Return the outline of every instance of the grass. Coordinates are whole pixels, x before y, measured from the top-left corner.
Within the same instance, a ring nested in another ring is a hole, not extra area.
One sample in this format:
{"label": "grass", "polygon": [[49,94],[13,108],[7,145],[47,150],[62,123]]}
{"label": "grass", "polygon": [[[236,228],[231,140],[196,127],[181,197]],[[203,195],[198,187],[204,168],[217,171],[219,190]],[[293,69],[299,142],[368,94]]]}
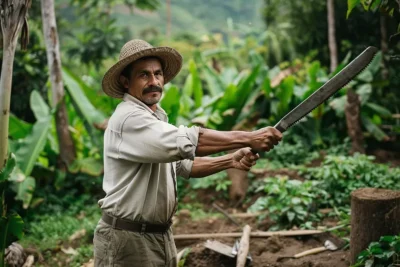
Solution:
{"label": "grass", "polygon": [[52,213],[52,214],[41,215],[35,218],[35,220],[27,223],[26,228],[25,235],[19,242],[25,247],[33,247],[41,251],[50,250],[58,247],[60,243],[68,242],[70,236],[81,229],[85,229],[89,239],[93,234],[94,230],[101,215],[101,211],[96,204],[91,206],[87,206],[86,210],[81,214],[74,214],[69,211]]}

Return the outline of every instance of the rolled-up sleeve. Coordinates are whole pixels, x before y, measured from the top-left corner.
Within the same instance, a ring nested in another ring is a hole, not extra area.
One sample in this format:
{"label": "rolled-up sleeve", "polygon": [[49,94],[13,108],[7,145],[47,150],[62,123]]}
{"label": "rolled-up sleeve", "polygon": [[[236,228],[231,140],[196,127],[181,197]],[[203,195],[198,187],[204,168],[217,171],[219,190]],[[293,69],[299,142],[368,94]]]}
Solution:
{"label": "rolled-up sleeve", "polygon": [[181,160],[176,162],[176,175],[186,179],[189,179],[193,164],[193,160],[187,159],[183,160]]}
{"label": "rolled-up sleeve", "polygon": [[128,115],[122,124],[121,135],[121,139],[118,148],[120,158],[131,161],[146,163],[161,163],[172,162],[184,159],[194,159],[196,149],[198,141],[199,127],[194,126],[192,127],[179,126],[178,128],[165,122],[159,120],[149,113],[141,112],[135,112]]}

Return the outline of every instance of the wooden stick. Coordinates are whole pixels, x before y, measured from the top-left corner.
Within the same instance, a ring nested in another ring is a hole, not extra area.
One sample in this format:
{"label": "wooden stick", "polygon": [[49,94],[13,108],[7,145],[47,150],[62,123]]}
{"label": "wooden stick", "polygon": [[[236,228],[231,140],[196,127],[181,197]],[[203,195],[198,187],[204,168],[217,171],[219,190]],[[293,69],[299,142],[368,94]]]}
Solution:
{"label": "wooden stick", "polygon": [[234,213],[228,214],[232,217],[237,218],[247,218],[256,217],[260,215],[267,214],[269,213],[265,211],[261,211],[263,212],[247,213]]}
{"label": "wooden stick", "polygon": [[[275,235],[286,236],[292,236],[311,235],[324,233],[324,231],[316,230],[295,230],[291,231],[272,231],[264,232],[260,231],[258,232],[251,232],[250,235],[252,237],[270,237]],[[201,234],[188,234],[174,235],[174,239],[177,240],[198,239],[205,238],[211,239],[210,238],[233,237],[241,237],[243,233],[205,233]]]}
{"label": "wooden stick", "polygon": [[232,222],[237,226],[241,227],[241,225],[232,217],[225,211],[219,206],[215,203],[214,203],[211,205],[225,216]]}
{"label": "wooden stick", "polygon": [[243,229],[243,234],[240,241],[240,244],[237,256],[237,260],[236,267],[244,267],[246,263],[248,253],[249,249],[250,236],[251,228],[249,225],[245,225]]}

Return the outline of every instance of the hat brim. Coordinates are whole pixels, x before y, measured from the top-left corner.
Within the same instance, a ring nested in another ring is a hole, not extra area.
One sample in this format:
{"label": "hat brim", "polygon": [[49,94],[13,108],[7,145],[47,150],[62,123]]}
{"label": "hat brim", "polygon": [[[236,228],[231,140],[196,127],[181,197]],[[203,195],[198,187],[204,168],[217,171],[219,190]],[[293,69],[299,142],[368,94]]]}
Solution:
{"label": "hat brim", "polygon": [[146,57],[155,57],[159,58],[163,67],[164,83],[165,84],[172,80],[179,72],[182,66],[182,57],[179,52],[174,49],[170,47],[155,47],[142,50],[119,61],[110,68],[105,74],[102,81],[102,87],[104,92],[109,96],[116,98],[123,98],[125,91],[123,86],[120,81],[120,76],[122,71],[131,63],[141,58]]}

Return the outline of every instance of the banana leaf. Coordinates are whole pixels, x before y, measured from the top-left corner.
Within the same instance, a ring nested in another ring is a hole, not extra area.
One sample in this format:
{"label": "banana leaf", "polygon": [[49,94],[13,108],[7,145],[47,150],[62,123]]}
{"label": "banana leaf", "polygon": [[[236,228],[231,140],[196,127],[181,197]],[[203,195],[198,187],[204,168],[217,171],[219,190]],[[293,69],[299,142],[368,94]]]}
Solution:
{"label": "banana leaf", "polygon": [[278,110],[278,116],[281,117],[286,114],[289,110],[289,105],[291,101],[292,97],[294,93],[294,89],[295,81],[293,76],[288,76],[288,77],[283,80],[283,81],[276,90],[277,90],[276,94],[275,94],[279,101]]}
{"label": "banana leaf", "polygon": [[226,86],[222,80],[219,74],[207,64],[205,62],[200,53],[196,53],[195,55],[195,59],[197,63],[198,63],[200,68],[199,68],[205,79],[207,84],[207,88],[211,96],[213,97],[224,91],[224,89]]}
{"label": "banana leaf", "polygon": [[72,173],[76,173],[80,172],[96,177],[100,176],[103,172],[103,163],[101,159],[89,158],[85,158],[83,159],[78,159],[73,162],[69,167],[68,165],[68,170]]}
{"label": "banana leaf", "polygon": [[63,69],[63,75],[64,81],[67,87],[67,90],[71,97],[79,112],[88,123],[92,126],[95,124],[99,124],[105,121],[106,117],[103,113],[95,108],[91,102],[87,97],[84,89],[86,85],[82,80],[75,76],[70,72],[66,69]]}
{"label": "banana leaf", "polygon": [[33,193],[35,189],[36,185],[36,182],[34,178],[30,176],[27,176],[20,184],[19,182],[18,189],[16,199],[19,200],[21,200],[23,203],[23,208],[26,209],[28,208],[32,199]]}
{"label": "banana leaf", "polygon": [[[228,130],[232,128],[236,123],[237,119],[242,111],[243,108],[248,99],[251,94],[255,89],[254,84],[257,78],[260,69],[260,65],[251,70],[250,74],[246,76],[239,81],[237,86],[232,84],[227,87],[223,96],[218,100],[214,106],[214,110],[213,115],[211,122],[212,122],[218,125],[218,129],[223,130]],[[222,120],[219,119],[222,115]]]}
{"label": "banana leaf", "polygon": [[50,113],[49,108],[40,95],[37,91],[33,91],[30,97],[30,101],[31,109],[33,110],[36,117],[37,121],[33,126],[31,133],[24,138],[21,145],[15,153],[17,161],[17,165],[26,176],[30,175],[36,161],[40,154],[44,148],[46,143],[48,134],[51,126],[51,122],[52,116]]}
{"label": "banana leaf", "polygon": [[163,97],[161,101],[161,105],[162,107],[166,112],[168,114],[169,122],[170,123],[175,125],[178,117],[179,116],[180,106],[181,100],[180,102],[181,95],[179,89],[175,86],[170,86],[165,92]]}
{"label": "banana leaf", "polygon": [[374,124],[370,118],[364,114],[363,115],[362,113],[361,118],[363,124],[366,128],[369,133],[370,133],[379,141],[385,140],[389,138],[376,124]]}
{"label": "banana leaf", "polygon": [[201,106],[202,105],[203,91],[201,81],[199,77],[199,76],[196,64],[193,60],[190,60],[189,65],[189,70],[192,76],[192,83],[193,91],[195,106],[197,108]]}
{"label": "banana leaf", "polygon": [[[0,230],[1,228],[0,235],[0,260],[3,261],[4,260],[4,256],[5,250],[15,239],[16,236],[18,239],[22,238],[23,234],[23,224],[24,224],[22,219],[19,215],[14,212],[13,213],[7,214],[2,214],[2,216],[0,216]],[[4,266],[2,261],[1,261],[0,266]]]}
{"label": "banana leaf", "polygon": [[32,124],[26,122],[21,120],[14,115],[12,114],[10,114],[9,121],[9,137],[13,138],[14,139],[18,139],[26,137],[31,131],[32,129]]}
{"label": "banana leaf", "polygon": [[[7,161],[5,166],[0,171],[0,182],[4,181],[4,180],[8,179],[8,178],[12,172],[16,164],[16,159],[14,154],[12,153],[10,153],[10,155]],[[1,195],[1,190],[0,193]],[[0,205],[2,204],[1,202]],[[0,210],[2,210],[1,208]]]}
{"label": "banana leaf", "polygon": [[[91,104],[96,107],[96,109],[106,114],[110,114],[114,111],[116,106],[120,103],[120,100],[115,98],[110,97],[95,89],[88,85],[88,83],[81,78],[74,74],[69,68],[63,67],[63,73],[64,83],[66,78],[73,78],[74,82],[78,84],[86,98],[90,99]],[[64,75],[68,75],[67,77]]]}

